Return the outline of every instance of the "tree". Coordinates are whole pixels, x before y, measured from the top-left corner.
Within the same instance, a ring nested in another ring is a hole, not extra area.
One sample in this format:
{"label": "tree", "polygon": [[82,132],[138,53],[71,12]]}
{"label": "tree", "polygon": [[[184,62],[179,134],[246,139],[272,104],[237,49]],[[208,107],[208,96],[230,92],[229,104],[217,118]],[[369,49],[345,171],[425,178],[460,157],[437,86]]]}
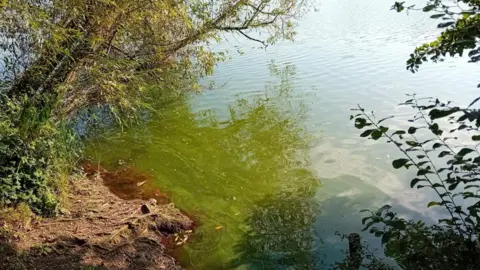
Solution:
{"label": "tree", "polygon": [[[72,117],[81,109],[93,104],[104,104],[121,109],[130,109],[141,105],[142,87],[148,80],[148,84],[162,83],[165,79],[165,71],[170,69],[191,71],[194,66],[204,74],[210,74],[216,60],[220,59],[221,55],[216,55],[207,49],[206,45],[213,40],[220,40],[221,31],[235,32],[264,44],[272,44],[280,38],[291,39],[294,33],[291,19],[302,5],[302,1],[258,0],[214,1],[197,0],[184,2],[171,0],[145,0],[137,1],[117,0],[45,1],[41,0],[21,1],[4,1],[2,5],[0,25],[2,30],[0,34],[5,41],[2,45],[3,64],[2,89],[11,97],[26,95],[32,98],[51,94],[59,103],[54,110],[56,114]],[[247,31],[268,31],[269,37],[264,41],[251,37]]]}

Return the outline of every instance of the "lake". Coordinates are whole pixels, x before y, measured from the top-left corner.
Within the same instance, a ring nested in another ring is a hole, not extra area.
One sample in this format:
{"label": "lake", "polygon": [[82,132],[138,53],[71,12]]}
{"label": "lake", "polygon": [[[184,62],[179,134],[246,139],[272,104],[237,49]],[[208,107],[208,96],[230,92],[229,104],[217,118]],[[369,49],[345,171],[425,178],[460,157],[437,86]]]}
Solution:
{"label": "lake", "polygon": [[[389,10],[394,1],[376,0],[322,0],[298,22],[299,26],[295,42],[282,42],[266,49],[258,49],[260,45],[233,35],[214,49],[231,51],[232,59],[218,65],[213,77],[205,79],[204,84],[214,81],[217,87],[197,95],[185,96],[162,109],[160,115],[152,119],[145,129],[120,131],[106,140],[91,141],[88,151],[92,157],[107,167],[126,162],[153,177],[155,185],[170,198],[175,205],[194,216],[200,225],[187,245],[181,247],[176,254],[183,266],[190,269],[328,269],[335,261],[342,260],[347,244],[339,235],[362,231],[360,209],[373,209],[387,203],[406,218],[421,218],[428,222],[443,214],[425,210],[431,195],[409,189],[409,180],[412,173],[391,169],[391,161],[400,155],[390,145],[359,138],[359,132],[349,120],[350,109],[359,104],[381,116],[396,115],[390,126],[404,127],[411,111],[396,105],[406,99],[405,93],[417,93],[423,96],[435,96],[464,105],[476,97],[479,65],[468,64],[466,59],[450,59],[440,64],[425,64],[416,75],[405,70],[405,62],[416,46],[433,39],[438,32],[435,22],[422,13],[400,14]],[[381,255],[380,240],[367,233],[362,233],[362,239]],[[239,47],[244,54],[236,53]]]}

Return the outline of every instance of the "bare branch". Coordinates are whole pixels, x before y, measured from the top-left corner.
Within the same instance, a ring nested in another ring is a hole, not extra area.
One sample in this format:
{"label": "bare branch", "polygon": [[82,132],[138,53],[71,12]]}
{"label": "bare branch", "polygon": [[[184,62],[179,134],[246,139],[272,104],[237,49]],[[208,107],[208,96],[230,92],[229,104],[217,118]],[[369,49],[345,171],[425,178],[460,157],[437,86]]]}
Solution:
{"label": "bare branch", "polygon": [[267,45],[266,42],[255,38],[251,37],[243,32],[244,31],[238,30],[238,32],[247,38],[253,41],[259,42],[260,43],[266,47],[264,48],[268,47],[268,43]]}

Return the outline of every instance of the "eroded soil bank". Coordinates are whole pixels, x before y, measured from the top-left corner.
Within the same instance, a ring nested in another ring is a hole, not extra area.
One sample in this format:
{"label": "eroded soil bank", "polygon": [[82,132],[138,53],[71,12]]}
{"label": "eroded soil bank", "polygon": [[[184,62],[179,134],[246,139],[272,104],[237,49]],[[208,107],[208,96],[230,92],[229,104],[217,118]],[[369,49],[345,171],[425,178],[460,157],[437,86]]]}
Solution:
{"label": "eroded soil bank", "polygon": [[142,185],[148,190],[149,177],[138,173],[132,168],[124,167],[114,172],[108,172],[103,169],[97,170],[87,163],[84,167],[86,176],[71,181],[68,210],[64,210],[60,217],[43,219],[36,218],[27,222],[9,223],[5,215],[0,220],[0,269],[181,269],[175,259],[165,253],[168,245],[182,245],[193,230],[194,222],[168,202],[168,198],[157,190],[144,191]]}

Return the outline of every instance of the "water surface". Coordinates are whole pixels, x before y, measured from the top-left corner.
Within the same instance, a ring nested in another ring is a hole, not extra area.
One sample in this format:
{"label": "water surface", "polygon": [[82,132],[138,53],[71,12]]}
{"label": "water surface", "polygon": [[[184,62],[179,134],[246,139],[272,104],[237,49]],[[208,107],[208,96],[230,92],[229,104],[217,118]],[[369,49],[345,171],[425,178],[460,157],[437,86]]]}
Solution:
{"label": "water surface", "polygon": [[[231,60],[218,65],[213,79],[220,88],[198,95],[185,97],[162,109],[160,116],[154,118],[145,129],[119,131],[108,139],[92,142],[89,152],[106,167],[114,167],[122,160],[153,176],[155,183],[176,205],[199,219],[200,225],[193,238],[178,254],[182,265],[194,269],[324,269],[345,256],[340,252],[347,246],[336,233],[359,232],[361,227],[359,209],[372,208],[387,203],[394,205],[396,211],[409,218],[422,218],[428,221],[437,217],[435,212],[425,213],[430,194],[417,193],[408,187],[408,173],[391,169],[390,163],[397,154],[390,146],[358,138],[358,132],[348,120],[349,109],[359,104],[384,116],[394,113],[398,116],[391,124],[402,128],[410,111],[395,106],[404,99],[404,93],[419,93],[426,96],[436,96],[464,104],[475,97],[478,66],[466,63],[465,59],[449,59],[445,63],[425,65],[417,75],[405,71],[405,62],[415,46],[432,39],[437,34],[436,23],[422,13],[407,15],[389,11],[392,2],[383,0],[362,1],[358,0],[322,0],[317,3],[317,12],[313,11],[300,20],[298,34],[295,43],[282,43],[264,50],[238,37],[230,37],[215,49],[235,52],[238,45],[245,51],[244,56],[233,53]],[[374,248],[380,248],[378,240],[366,233],[362,237]]]}

